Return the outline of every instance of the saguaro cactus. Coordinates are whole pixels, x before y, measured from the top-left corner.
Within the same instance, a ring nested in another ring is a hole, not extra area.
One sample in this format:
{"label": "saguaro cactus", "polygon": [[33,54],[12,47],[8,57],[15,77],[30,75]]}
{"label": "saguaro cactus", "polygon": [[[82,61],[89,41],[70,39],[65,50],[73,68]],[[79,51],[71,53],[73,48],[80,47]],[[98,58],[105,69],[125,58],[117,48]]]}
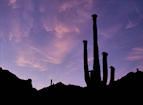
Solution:
{"label": "saguaro cactus", "polygon": [[88,60],[87,47],[87,40],[85,40],[83,41],[84,47],[84,75],[85,81],[87,85],[88,87],[90,83],[89,71],[88,68]]}
{"label": "saguaro cactus", "polygon": [[85,81],[87,85],[88,86],[92,86],[90,87],[97,86],[97,88],[100,84],[101,82],[100,69],[99,56],[98,52],[99,54],[98,48],[98,44],[97,31],[97,27],[96,22],[97,16],[95,13],[93,16],[92,14],[93,22],[93,70],[89,71],[88,68],[88,64],[87,49],[87,41],[85,40],[83,41],[84,45],[84,73]]}
{"label": "saguaro cactus", "polygon": [[103,64],[103,84],[105,87],[107,83],[108,73],[108,68],[107,59],[108,53],[104,52],[102,53],[103,55],[103,62],[102,60]]}
{"label": "saguaro cactus", "polygon": [[[97,16],[95,13],[93,16],[92,14],[93,22],[93,70],[91,70],[89,71],[88,65],[87,44],[87,40],[85,40],[83,41],[84,47],[84,78],[87,85],[87,87],[100,87],[102,83],[101,78],[100,67],[99,54],[98,43],[97,30],[97,26],[96,19],[97,21]],[[108,54],[105,52],[101,53],[103,54],[103,83],[105,87],[107,83],[108,73],[108,69],[107,58]],[[111,73],[112,77],[111,78],[111,82],[115,81],[114,80],[114,69],[115,68],[111,67]]]}
{"label": "saguaro cactus", "polygon": [[110,81],[110,85],[114,83],[115,73],[115,69],[112,65],[110,68],[111,70],[111,74]]}
{"label": "saguaro cactus", "polygon": [[92,15],[93,21],[93,68],[94,72],[92,73],[96,73],[94,75],[95,81],[94,79],[95,83],[99,84],[101,82],[100,67],[99,58],[98,43],[97,28],[97,21],[96,23],[97,19],[97,15],[95,14]]}

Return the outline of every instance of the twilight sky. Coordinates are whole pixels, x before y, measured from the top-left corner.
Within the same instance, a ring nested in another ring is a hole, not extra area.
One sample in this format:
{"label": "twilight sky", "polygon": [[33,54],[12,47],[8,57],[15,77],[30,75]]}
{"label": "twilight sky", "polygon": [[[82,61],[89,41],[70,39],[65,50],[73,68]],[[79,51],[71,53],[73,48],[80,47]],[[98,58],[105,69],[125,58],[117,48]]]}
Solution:
{"label": "twilight sky", "polygon": [[[33,86],[38,89],[42,88],[49,85],[51,79],[53,79],[54,83],[61,81],[66,84],[73,84],[82,86],[86,86],[85,85],[83,74],[83,45],[82,40],[88,40],[88,47],[89,65],[92,70],[92,61],[93,63],[92,54],[92,20],[91,15],[95,12],[98,16],[98,29],[100,57],[102,59],[101,51],[105,51],[109,53],[108,60],[108,64],[109,66],[113,65],[116,69],[116,79],[120,78],[129,72],[136,71],[137,66],[141,70],[143,70],[143,4],[143,0],[0,0],[0,66],[7,69],[15,74],[20,78],[25,79],[31,78],[33,81]],[[102,63],[101,66],[102,69]]]}

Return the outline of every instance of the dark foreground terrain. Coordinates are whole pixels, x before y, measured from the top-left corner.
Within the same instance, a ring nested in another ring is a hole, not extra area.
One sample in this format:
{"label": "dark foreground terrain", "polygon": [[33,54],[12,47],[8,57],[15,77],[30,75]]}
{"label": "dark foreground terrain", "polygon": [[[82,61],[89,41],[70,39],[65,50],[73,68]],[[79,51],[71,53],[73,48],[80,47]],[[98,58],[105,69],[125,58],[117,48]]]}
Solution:
{"label": "dark foreground terrain", "polygon": [[52,103],[67,104],[66,102],[74,103],[75,102],[89,102],[87,103],[105,102],[109,103],[114,101],[117,100],[118,100],[116,104],[119,102],[123,102],[123,100],[128,100],[128,98],[130,102],[134,100],[142,101],[140,99],[140,98],[143,99],[142,97],[143,97],[143,72],[139,71],[138,71],[134,73],[132,72],[127,74],[127,75],[116,81],[111,85],[106,86],[104,87],[96,88],[91,88],[83,87],[72,85],[64,85],[64,84],[60,82],[58,83],[42,89],[40,90],[36,90],[36,89],[32,87],[32,83],[31,79],[25,80],[20,79],[15,75],[11,73],[7,70],[3,70],[1,67],[0,72],[0,93],[1,99],[0,101],[7,100],[20,101],[22,102],[18,104],[20,105],[23,103],[27,103],[30,101],[34,103],[36,102],[45,103]]}

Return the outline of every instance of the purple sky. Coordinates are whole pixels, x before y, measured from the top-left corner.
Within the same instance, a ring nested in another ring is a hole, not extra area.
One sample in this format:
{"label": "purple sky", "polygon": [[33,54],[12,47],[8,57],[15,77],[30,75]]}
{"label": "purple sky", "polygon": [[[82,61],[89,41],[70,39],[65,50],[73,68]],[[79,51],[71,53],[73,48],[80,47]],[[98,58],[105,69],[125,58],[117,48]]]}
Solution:
{"label": "purple sky", "polygon": [[92,20],[91,15],[95,12],[98,16],[98,30],[100,54],[101,60],[102,58],[101,52],[104,51],[109,52],[108,61],[109,66],[113,65],[116,69],[116,79],[120,78],[129,72],[135,71],[137,67],[141,70],[143,70],[143,6],[143,0],[0,0],[0,64],[4,69],[8,69],[15,74],[20,78],[25,79],[31,78],[33,81],[33,86],[38,89],[42,88],[49,85],[51,79],[53,79],[54,83],[61,81],[66,84],[73,84],[82,86],[86,86],[85,85],[83,74],[83,45],[82,40],[88,40],[89,64],[90,68],[92,69],[92,29]]}

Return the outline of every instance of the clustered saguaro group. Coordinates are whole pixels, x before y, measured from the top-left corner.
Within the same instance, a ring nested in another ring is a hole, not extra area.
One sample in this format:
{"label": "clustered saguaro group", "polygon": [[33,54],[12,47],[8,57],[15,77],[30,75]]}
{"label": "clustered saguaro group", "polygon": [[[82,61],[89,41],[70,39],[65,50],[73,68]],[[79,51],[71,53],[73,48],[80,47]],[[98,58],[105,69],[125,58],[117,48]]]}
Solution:
{"label": "clustered saguaro group", "polygon": [[[105,52],[102,53],[103,57],[102,59],[103,61],[102,60],[103,66],[103,79],[101,79],[101,71],[100,67],[99,54],[98,43],[97,28],[97,15],[95,14],[92,15],[93,21],[93,70],[91,70],[89,71],[88,63],[88,59],[87,44],[87,40],[83,40],[84,48],[84,78],[87,85],[87,87],[105,87],[107,86],[108,76],[108,67],[107,58],[108,54],[109,53]],[[109,85],[113,84],[114,83],[115,73],[115,68],[112,66],[110,66],[111,71],[109,72],[111,73],[110,76],[110,81]]]}

